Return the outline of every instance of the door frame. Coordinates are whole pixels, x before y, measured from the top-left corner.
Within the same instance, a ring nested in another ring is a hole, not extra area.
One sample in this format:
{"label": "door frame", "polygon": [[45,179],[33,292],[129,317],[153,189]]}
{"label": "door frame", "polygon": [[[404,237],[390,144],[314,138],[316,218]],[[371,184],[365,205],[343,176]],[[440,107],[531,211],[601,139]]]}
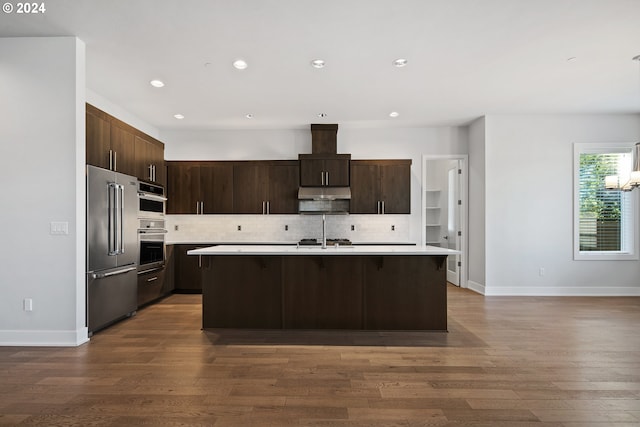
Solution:
{"label": "door frame", "polygon": [[460,161],[462,173],[460,179],[460,200],[462,200],[462,206],[460,214],[460,225],[462,234],[461,239],[461,253],[460,258],[461,266],[460,271],[459,284],[461,288],[468,288],[467,280],[468,276],[468,202],[468,155],[464,154],[434,155],[423,154],[422,159],[421,196],[422,200],[421,207],[421,241],[422,245],[426,245],[426,204],[425,189],[428,188],[427,183],[427,169],[428,161],[439,160],[456,160]]}

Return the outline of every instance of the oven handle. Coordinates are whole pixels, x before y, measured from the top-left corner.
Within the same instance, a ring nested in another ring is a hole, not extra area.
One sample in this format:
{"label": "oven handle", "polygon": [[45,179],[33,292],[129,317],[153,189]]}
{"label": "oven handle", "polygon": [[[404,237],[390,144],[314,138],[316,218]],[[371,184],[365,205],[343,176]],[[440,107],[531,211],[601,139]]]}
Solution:
{"label": "oven handle", "polygon": [[138,233],[141,234],[164,234],[168,233],[168,230],[164,229],[158,229],[146,228],[144,229],[138,229]]}
{"label": "oven handle", "polygon": [[138,192],[139,199],[140,198],[142,198],[157,201],[166,202],[168,199],[166,197],[150,193],[140,192]]}

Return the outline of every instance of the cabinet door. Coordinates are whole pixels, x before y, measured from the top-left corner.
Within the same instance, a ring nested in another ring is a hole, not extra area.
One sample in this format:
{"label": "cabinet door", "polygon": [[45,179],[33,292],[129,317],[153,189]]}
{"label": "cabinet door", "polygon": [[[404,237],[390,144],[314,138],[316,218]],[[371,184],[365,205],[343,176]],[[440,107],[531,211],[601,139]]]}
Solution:
{"label": "cabinet door", "polygon": [[194,214],[198,213],[198,204],[200,200],[200,165],[196,162],[170,162],[168,168],[167,199],[167,214]]}
{"label": "cabinet door", "polygon": [[410,163],[399,164],[399,163],[380,165],[380,190],[381,194],[380,198],[384,203],[384,213],[389,214],[411,214],[411,186]]}
{"label": "cabinet door", "polygon": [[163,296],[163,292],[165,276],[165,269],[164,268],[147,273],[138,275],[138,308],[153,301]]}
{"label": "cabinet door", "polygon": [[362,285],[362,258],[354,256],[343,257],[329,256],[291,256],[283,258],[284,320],[284,328],[323,329],[362,329],[363,302]]}
{"label": "cabinet door", "polygon": [[110,144],[110,124],[106,114],[96,111],[94,115],[92,107],[87,106],[86,117],[86,163],[92,165],[107,169],[110,168],[109,156]]}
{"label": "cabinet door", "polygon": [[174,249],[174,245],[166,245],[165,250],[165,272],[164,285],[162,291],[163,295],[171,294],[175,288],[175,266]]}
{"label": "cabinet door", "polygon": [[274,164],[269,167],[269,178],[268,182],[269,188],[269,194],[268,198],[269,204],[269,213],[274,214],[294,214],[298,213],[298,200],[299,178],[299,167],[298,162],[292,162],[287,164]]}
{"label": "cabinet door", "polygon": [[379,166],[369,162],[365,162],[351,161],[351,193],[350,212],[356,214],[374,214],[378,213],[380,197],[380,189]]}
{"label": "cabinet door", "polygon": [[274,329],[282,327],[282,311],[281,282],[282,266],[281,257],[277,256],[210,256],[204,261],[203,306],[203,328],[263,328]]}
{"label": "cabinet door", "polygon": [[166,170],[164,158],[164,145],[158,141],[148,141],[147,148],[148,162],[154,166],[154,182],[161,185],[166,186]]}
{"label": "cabinet door", "polygon": [[203,261],[203,257],[197,256],[189,256],[186,251],[203,247],[207,245],[174,245],[175,278],[174,283],[176,292],[189,293],[200,293],[202,290],[201,269]]}
{"label": "cabinet door", "polygon": [[126,174],[136,176],[134,134],[128,130],[112,123],[111,128],[111,149],[113,152],[113,170]]}
{"label": "cabinet door", "polygon": [[234,165],[233,186],[233,211],[237,214],[264,214],[265,204],[268,199],[268,166],[262,162],[254,161]]}
{"label": "cabinet door", "polygon": [[348,159],[338,158],[324,159],[325,183],[326,186],[350,186],[350,162]]}
{"label": "cabinet door", "polygon": [[364,262],[364,290],[366,311],[364,328],[378,330],[395,330],[399,329],[414,330],[447,330],[446,279],[445,256],[381,256],[379,257],[365,257]]}
{"label": "cabinet door", "polygon": [[233,184],[234,180],[233,173],[233,165],[228,163],[207,162],[200,165],[200,200],[203,202],[202,207],[205,214],[220,214],[233,213]]}
{"label": "cabinet door", "polygon": [[300,159],[300,186],[323,186],[324,163],[324,159]]}
{"label": "cabinet door", "polygon": [[135,174],[139,179],[147,181],[151,181],[151,161],[150,163],[151,151],[150,142],[136,134],[135,139],[135,158],[136,172]]}

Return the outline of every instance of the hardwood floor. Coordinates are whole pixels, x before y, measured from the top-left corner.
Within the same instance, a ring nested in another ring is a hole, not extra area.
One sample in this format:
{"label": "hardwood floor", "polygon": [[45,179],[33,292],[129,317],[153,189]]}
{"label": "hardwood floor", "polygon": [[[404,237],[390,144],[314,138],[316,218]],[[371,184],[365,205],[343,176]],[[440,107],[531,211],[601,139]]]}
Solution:
{"label": "hardwood floor", "polygon": [[289,425],[326,426],[640,426],[640,298],[508,297],[483,297],[472,292],[449,287],[449,333],[310,332],[201,330],[200,295],[175,295],[138,312],[136,316],[94,335],[90,342],[77,348],[32,348],[0,347],[0,426],[285,426]]}

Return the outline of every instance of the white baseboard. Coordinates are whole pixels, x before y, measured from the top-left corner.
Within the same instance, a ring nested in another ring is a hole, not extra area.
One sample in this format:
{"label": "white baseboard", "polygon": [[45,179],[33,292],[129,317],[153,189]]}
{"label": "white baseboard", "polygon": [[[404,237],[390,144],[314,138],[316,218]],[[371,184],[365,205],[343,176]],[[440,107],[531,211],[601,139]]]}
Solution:
{"label": "white baseboard", "polygon": [[640,296],[640,287],[493,287],[490,286],[485,288],[484,296],[589,296],[612,297],[621,297]]}
{"label": "white baseboard", "polygon": [[0,346],[27,346],[31,347],[35,346],[52,347],[73,347],[81,345],[89,341],[88,334],[88,329],[85,327],[78,330],[60,331],[36,330],[0,330]]}
{"label": "white baseboard", "polygon": [[483,295],[485,294],[485,286],[479,283],[469,280],[467,282],[467,288],[473,291]]}

